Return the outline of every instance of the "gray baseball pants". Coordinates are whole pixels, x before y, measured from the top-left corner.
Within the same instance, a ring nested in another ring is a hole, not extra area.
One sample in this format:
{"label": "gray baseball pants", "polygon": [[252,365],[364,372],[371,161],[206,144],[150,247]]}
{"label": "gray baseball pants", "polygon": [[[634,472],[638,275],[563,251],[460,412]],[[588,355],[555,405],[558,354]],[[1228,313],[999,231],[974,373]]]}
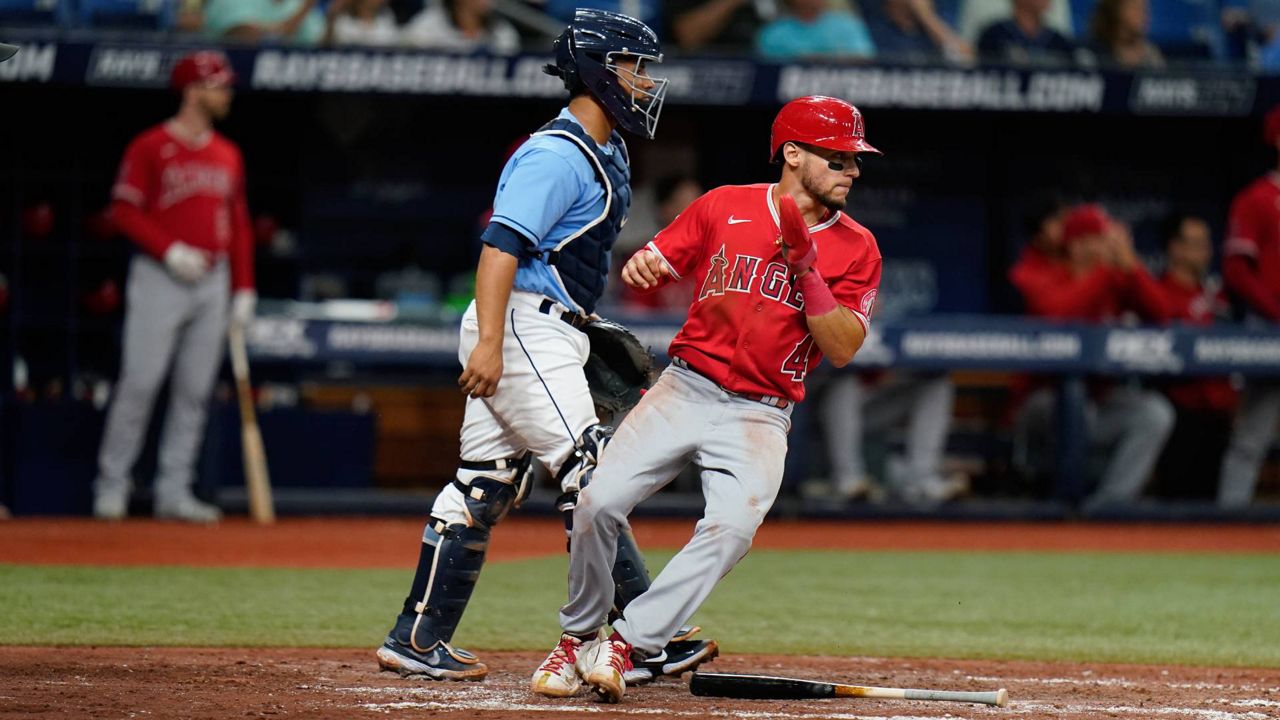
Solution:
{"label": "gray baseball pants", "polygon": [[229,302],[229,272],[227,262],[218,263],[200,282],[190,285],[171,276],[159,262],[140,254],[132,259],[127,287],[121,374],[114,393],[99,454],[99,474],[95,484],[95,493],[129,493],[131,473],[143,445],[157,395],[167,376],[171,375],[170,400],[161,437],[154,493],[158,503],[173,502],[191,493],[196,457],[206,421],[208,400],[222,360]]}
{"label": "gray baseball pants", "polygon": [[1222,508],[1240,508],[1248,506],[1253,500],[1259,473],[1276,434],[1277,423],[1280,419],[1280,382],[1251,380],[1245,386],[1228,447],[1222,461],[1217,501]]}
{"label": "gray baseball pants", "polygon": [[578,635],[590,634],[604,625],[614,600],[613,568],[618,535],[629,528],[627,516],[641,502],[669,483],[689,461],[700,465],[706,509],[691,539],[657,576],[648,590],[630,603],[614,627],[635,648],[649,655],[657,654],[698,609],[721,578],[748,552],[756,531],[775,500],[781,484],[792,407],[782,409],[729,394],[700,374],[670,365],[622,423],[603,453],[591,483],[581,492],[575,512],[569,571],[569,600],[559,614],[564,631]]}
{"label": "gray baseball pants", "polygon": [[[1088,402],[1085,409],[1085,422],[1088,439],[1093,453],[1109,453],[1101,479],[1095,491],[1085,501],[1086,507],[1133,502],[1141,495],[1175,423],[1176,415],[1171,403],[1161,393],[1137,387],[1118,386],[1112,388],[1100,400]],[[1019,444],[1053,445],[1056,392],[1045,387],[1030,395],[1018,417],[1016,432],[1022,439]]]}

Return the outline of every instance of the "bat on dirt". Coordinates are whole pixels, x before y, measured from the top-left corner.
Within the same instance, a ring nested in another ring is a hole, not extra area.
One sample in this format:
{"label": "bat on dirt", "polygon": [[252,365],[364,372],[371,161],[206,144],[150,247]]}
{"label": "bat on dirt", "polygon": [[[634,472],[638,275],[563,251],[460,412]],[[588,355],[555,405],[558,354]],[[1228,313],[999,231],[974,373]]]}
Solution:
{"label": "bat on dirt", "polygon": [[258,424],[251,392],[244,329],[241,323],[232,322],[227,330],[233,375],[235,380],[241,423],[243,460],[250,514],[253,520],[260,524],[272,524],[275,519],[271,487],[264,446]]}
{"label": "bat on dirt", "polygon": [[695,672],[689,682],[692,695],[705,696],[756,699],[814,699],[847,697],[967,702],[1004,707],[1008,701],[1006,689],[986,692],[970,692],[871,687],[768,676]]}

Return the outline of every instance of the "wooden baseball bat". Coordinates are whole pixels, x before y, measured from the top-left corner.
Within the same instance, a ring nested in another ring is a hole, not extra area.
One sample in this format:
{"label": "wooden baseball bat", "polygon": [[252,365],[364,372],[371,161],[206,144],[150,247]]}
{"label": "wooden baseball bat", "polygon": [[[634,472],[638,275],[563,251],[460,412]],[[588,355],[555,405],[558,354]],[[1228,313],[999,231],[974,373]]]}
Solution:
{"label": "wooden baseball bat", "polygon": [[871,687],[767,676],[694,672],[690,682],[690,690],[694,695],[703,696],[758,699],[809,699],[851,697],[966,702],[1006,707],[1008,699],[1006,689],[987,692],[970,692]]}
{"label": "wooden baseball bat", "polygon": [[258,424],[251,392],[244,329],[240,323],[231,322],[228,329],[228,338],[233,374],[236,385],[242,432],[242,452],[250,515],[254,521],[260,524],[273,524],[275,517],[270,481],[264,446]]}

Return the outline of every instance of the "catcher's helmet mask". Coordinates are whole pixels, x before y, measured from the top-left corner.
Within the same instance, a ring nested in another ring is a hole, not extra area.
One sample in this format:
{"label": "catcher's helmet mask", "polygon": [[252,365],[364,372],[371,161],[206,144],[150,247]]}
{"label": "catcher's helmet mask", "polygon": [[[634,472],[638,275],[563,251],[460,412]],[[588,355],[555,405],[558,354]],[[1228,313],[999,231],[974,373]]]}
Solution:
{"label": "catcher's helmet mask", "polygon": [[[646,24],[628,16],[602,10],[578,9],[572,22],[554,42],[555,63],[544,66],[545,72],[563,79],[566,88],[573,92],[584,89],[603,105],[615,122],[627,131],[650,139],[654,137],[668,86],[668,79],[647,76],[646,64],[663,61],[660,45],[654,32]],[[618,68],[617,61],[623,57],[636,59],[635,73]],[[654,84],[652,88],[642,87],[634,81],[636,77],[644,77]]]}

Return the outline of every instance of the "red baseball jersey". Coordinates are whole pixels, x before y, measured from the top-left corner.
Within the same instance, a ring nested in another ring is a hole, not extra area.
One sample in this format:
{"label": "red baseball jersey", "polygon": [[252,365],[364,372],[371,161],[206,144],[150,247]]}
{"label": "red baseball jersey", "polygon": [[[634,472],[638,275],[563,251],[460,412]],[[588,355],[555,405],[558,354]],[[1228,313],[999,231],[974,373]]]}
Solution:
{"label": "red baseball jersey", "polygon": [[[803,399],[805,374],[821,361],[821,353],[807,328],[803,294],[791,286],[789,271],[777,242],[780,235],[777,211],[772,199],[773,184],[718,187],[696,200],[669,226],[657,234],[648,247],[662,258],[676,279],[687,278],[696,290],[687,320],[670,345],[669,356],[677,357],[731,392],[782,397],[796,402]],[[817,250],[816,267],[838,303],[849,309],[868,330],[881,273],[881,257],[872,233],[841,212],[835,212],[811,230]]]}
{"label": "red baseball jersey", "polygon": [[198,144],[190,145],[177,137],[165,123],[139,134],[126,149],[113,190],[112,218],[128,237],[146,252],[160,260],[173,242],[178,241],[208,251],[216,258],[229,257],[234,289],[253,288],[252,238],[246,201],[243,162],[240,151],[233,142],[212,131]]}
{"label": "red baseball jersey", "polygon": [[1257,275],[1272,298],[1280,298],[1280,176],[1269,174],[1256,180],[1238,193],[1231,204],[1227,235],[1224,247],[1224,260],[1239,256],[1249,259],[1256,268]]}
{"label": "red baseball jersey", "polygon": [[[1177,281],[1173,276],[1167,274],[1160,279],[1160,287],[1164,294],[1165,304],[1173,320],[1196,326],[1211,326],[1217,317],[1226,317],[1230,310],[1227,300],[1219,289],[1203,286],[1189,287]],[[1237,394],[1227,377],[1204,377],[1192,379],[1170,381],[1164,385],[1165,392],[1179,408],[1227,413],[1234,411],[1237,401]]]}

